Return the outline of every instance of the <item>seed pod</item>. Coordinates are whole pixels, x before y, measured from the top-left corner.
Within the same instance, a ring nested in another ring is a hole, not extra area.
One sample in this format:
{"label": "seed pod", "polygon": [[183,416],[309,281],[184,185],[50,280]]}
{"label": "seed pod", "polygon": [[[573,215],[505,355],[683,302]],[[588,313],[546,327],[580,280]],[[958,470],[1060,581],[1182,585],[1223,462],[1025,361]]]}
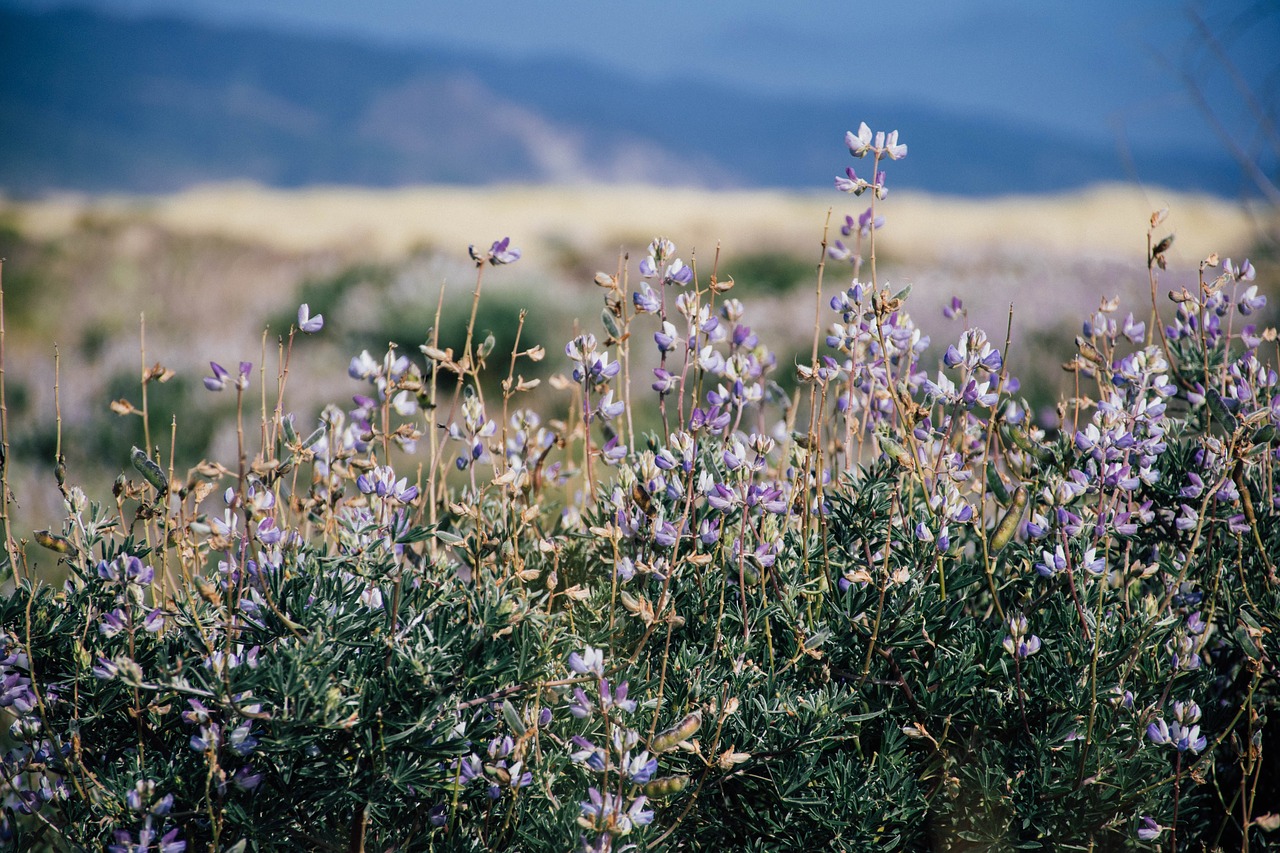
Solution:
{"label": "seed pod", "polygon": [[313,431],[303,442],[302,447],[304,449],[309,449],[321,439],[325,433],[325,428],[322,426]]}
{"label": "seed pod", "polygon": [[131,461],[133,466],[143,477],[147,482],[155,488],[160,495],[165,495],[168,491],[167,479],[162,469],[142,450],[135,446],[131,453]]}
{"label": "seed pod", "polygon": [[911,461],[911,457],[908,451],[899,443],[895,440],[885,435],[878,434],[877,439],[882,450],[891,460],[904,467],[908,467]]}
{"label": "seed pod", "polygon": [[686,775],[679,775],[654,779],[644,785],[643,790],[646,795],[653,798],[660,798],[670,796],[682,791],[689,785],[690,777]]}
{"label": "seed pod", "polygon": [[1232,474],[1232,478],[1240,495],[1243,513],[1248,524],[1256,530],[1257,526],[1257,520],[1251,494],[1243,475],[1243,462],[1237,458]]}
{"label": "seed pod", "polygon": [[702,719],[701,710],[695,710],[683,718],[673,727],[658,733],[650,743],[650,751],[656,754],[667,751],[694,735],[700,727]]}
{"label": "seed pod", "polygon": [[999,552],[1011,541],[1016,531],[1022,514],[1028,502],[1028,491],[1025,486],[1019,486],[1015,491],[1012,504],[998,523],[990,541],[990,548],[993,553]]}
{"label": "seed pod", "polygon": [[1053,462],[1053,453],[1048,447],[1033,443],[1025,430],[1021,430],[1008,425],[1001,425],[1000,430],[1001,436],[1016,446],[1021,450],[1031,455],[1040,462],[1049,463]]}
{"label": "seed pod", "polygon": [[613,312],[606,308],[602,310],[601,317],[602,324],[611,338],[616,339],[621,338],[622,333]]}
{"label": "seed pod", "polygon": [[508,700],[504,698],[501,708],[504,719],[518,737],[522,735],[526,732],[526,727],[514,705]]}
{"label": "seed pod", "polygon": [[61,555],[70,555],[76,553],[76,550],[70,541],[63,537],[52,534],[47,530],[34,531],[35,541],[42,546]]}
{"label": "seed pod", "polygon": [[987,465],[987,485],[999,503],[1003,505],[1007,505],[1010,499],[1010,494],[994,465]]}

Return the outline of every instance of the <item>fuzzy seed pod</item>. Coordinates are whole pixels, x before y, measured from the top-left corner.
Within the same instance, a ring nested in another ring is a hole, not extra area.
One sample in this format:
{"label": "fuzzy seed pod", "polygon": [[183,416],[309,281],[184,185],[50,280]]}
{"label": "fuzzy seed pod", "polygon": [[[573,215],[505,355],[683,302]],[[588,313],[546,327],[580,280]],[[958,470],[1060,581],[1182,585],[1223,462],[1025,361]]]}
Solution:
{"label": "fuzzy seed pod", "polygon": [[1017,528],[1022,514],[1028,502],[1028,491],[1025,486],[1019,486],[1014,492],[1012,504],[997,525],[990,541],[990,547],[993,554],[1001,550],[1012,540]]}
{"label": "fuzzy seed pod", "polygon": [[701,710],[695,710],[683,718],[673,727],[658,733],[650,743],[650,751],[656,754],[667,751],[694,735],[700,727],[702,719]]}
{"label": "fuzzy seed pod", "polygon": [[876,435],[881,449],[891,460],[904,467],[910,466],[911,462],[911,457],[906,448],[896,441],[884,435]]}
{"label": "fuzzy seed pod", "polygon": [[63,537],[52,534],[47,530],[34,531],[35,541],[41,546],[61,555],[68,555],[73,554],[77,551],[70,541]]}
{"label": "fuzzy seed pod", "polygon": [[155,488],[160,495],[165,495],[168,491],[167,479],[162,469],[142,450],[135,446],[131,453],[131,461],[133,466],[143,477],[147,482]]}
{"label": "fuzzy seed pod", "polygon": [[652,798],[661,798],[673,795],[682,791],[688,786],[690,779],[688,775],[679,775],[654,779],[644,785],[643,790],[646,795]]}

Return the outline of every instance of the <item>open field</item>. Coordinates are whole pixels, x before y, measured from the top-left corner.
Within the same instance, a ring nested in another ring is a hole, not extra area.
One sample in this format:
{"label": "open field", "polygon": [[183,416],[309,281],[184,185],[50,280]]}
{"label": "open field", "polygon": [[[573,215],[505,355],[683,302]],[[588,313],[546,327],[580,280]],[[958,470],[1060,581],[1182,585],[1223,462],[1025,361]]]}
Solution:
{"label": "open field", "polygon": [[[119,451],[138,441],[136,424],[106,414],[111,399],[137,397],[140,316],[146,315],[146,363],[161,362],[177,371],[175,400],[189,394],[186,409],[216,406],[199,384],[210,360],[275,364],[275,338],[301,300],[323,303],[330,322],[323,340],[309,341],[308,369],[292,385],[291,402],[305,413],[352,393],[344,374],[350,355],[396,340],[410,353],[425,339],[442,286],[447,307],[469,305],[473,276],[465,248],[509,235],[525,254],[520,264],[487,277],[484,304],[499,307],[480,324],[511,325],[520,306],[532,309],[527,331],[557,355],[574,324],[597,325],[601,295],[590,283],[596,270],[614,271],[624,250],[635,261],[654,234],[668,235],[705,276],[720,244],[720,275],[738,278],[749,322],[781,349],[808,350],[814,317],[813,274],[824,224],[831,210],[830,239],[837,240],[844,215],[861,213],[868,201],[835,193],[719,192],[643,187],[430,187],[383,191],[329,188],[288,191],[238,184],[204,187],[168,197],[70,197],[0,202],[8,318],[7,371],[20,467],[27,461],[41,469],[52,452],[54,343],[60,348],[63,430],[105,436],[85,452]],[[1150,312],[1144,256],[1148,216],[1162,206],[1172,211],[1160,233],[1176,232],[1161,290],[1194,284],[1196,263],[1212,251],[1239,259],[1274,225],[1227,201],[1155,190],[1103,187],[1075,195],[973,201],[896,192],[877,207],[888,219],[877,240],[880,278],[895,288],[912,285],[911,310],[938,343],[960,332],[937,312],[952,295],[964,297],[972,323],[1002,335],[1011,303],[1014,307],[1013,364],[1039,384],[1060,382],[1056,350],[1077,332],[1079,319],[1105,297],[1117,295],[1140,316]],[[234,440],[225,424],[193,440],[193,452]],[[827,263],[825,294],[848,285],[848,266]],[[21,512],[39,515],[55,493],[39,486]],[[223,422],[227,413],[209,408],[210,423]]]}
{"label": "open field", "polygon": [[[861,200],[829,193],[731,192],[613,186],[456,188],[430,187],[388,190],[337,188],[273,190],[246,183],[203,187],[167,197],[61,197],[29,202],[0,202],[0,211],[17,217],[24,232],[42,240],[71,234],[87,214],[97,218],[143,220],[184,235],[218,235],[294,253],[335,249],[394,258],[421,246],[458,247],[487,238],[495,228],[506,230],[527,245],[536,240],[592,248],[647,240],[655,233],[669,234],[705,252],[717,241],[736,253],[760,246],[799,252],[811,249],[819,238],[827,206],[833,208],[835,220],[864,206]],[[1210,197],[1106,185],[1073,195],[973,200],[897,192],[879,206],[891,219],[890,251],[924,261],[959,255],[1027,250],[1074,255],[1128,257],[1141,252],[1144,223],[1151,211],[1167,206],[1172,212],[1169,224],[1180,236],[1174,254],[1197,259],[1208,252],[1244,248],[1255,239],[1258,221],[1239,205]]]}

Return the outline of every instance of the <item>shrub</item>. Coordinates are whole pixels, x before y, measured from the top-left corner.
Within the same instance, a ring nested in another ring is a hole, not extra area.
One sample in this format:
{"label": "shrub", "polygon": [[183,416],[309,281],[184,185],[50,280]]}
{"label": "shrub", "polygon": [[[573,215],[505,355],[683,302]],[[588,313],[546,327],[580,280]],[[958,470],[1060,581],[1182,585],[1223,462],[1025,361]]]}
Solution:
{"label": "shrub", "polygon": [[[518,406],[536,383],[520,372],[544,354],[518,337],[499,364],[470,321],[458,346],[422,345],[425,370],[397,351],[353,358],[348,373],[365,386],[353,411],[330,407],[306,430],[285,412],[285,361],[273,413],[240,435],[238,459],[175,471],[137,448],[111,502],[96,503],[58,474],[68,517],[34,538],[71,572],[62,587],[43,586],[6,527],[6,552],[16,585],[0,606],[3,711],[11,721],[1,830],[14,849],[621,850],[997,849],[1266,848],[1277,820],[1264,806],[1275,783],[1273,743],[1280,610],[1277,374],[1260,359],[1277,336],[1248,323],[1261,304],[1250,265],[1205,260],[1198,291],[1173,294],[1173,319],[1146,323],[1106,302],[1084,323],[1071,367],[1089,392],[1061,402],[1058,428],[1037,427],[996,342],[968,327],[935,358],[899,294],[877,281],[874,244],[884,163],[907,149],[864,126],[845,140],[854,156],[872,158],[870,183],[850,169],[836,186],[873,199],[852,247],[833,246],[832,259],[870,272],[824,300],[820,266],[815,297],[834,320],[799,366],[791,394],[774,379],[780,367],[722,281],[698,281],[664,237],[650,244],[634,291],[601,272],[602,327],[566,345],[568,373],[549,382],[570,404],[555,418]],[[633,394],[633,343],[651,334],[658,348],[651,398]],[[244,401],[252,365],[215,367],[205,386]],[[519,260],[506,239],[473,253],[478,303],[486,269]],[[1151,318],[1164,258],[1159,213],[1150,222]],[[636,433],[632,406],[659,423],[661,433]],[[321,331],[304,306],[300,331]],[[959,299],[943,313],[963,321]]]}

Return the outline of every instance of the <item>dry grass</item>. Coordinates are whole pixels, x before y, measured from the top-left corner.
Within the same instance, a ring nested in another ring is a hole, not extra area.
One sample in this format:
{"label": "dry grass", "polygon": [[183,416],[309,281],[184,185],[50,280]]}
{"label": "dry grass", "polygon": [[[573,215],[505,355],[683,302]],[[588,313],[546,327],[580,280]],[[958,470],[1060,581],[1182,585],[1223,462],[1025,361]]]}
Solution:
{"label": "dry grass", "polygon": [[[338,251],[392,259],[421,246],[453,248],[510,234],[523,246],[552,242],[594,251],[646,241],[657,233],[669,234],[705,253],[718,241],[728,250],[742,252],[761,247],[794,251],[813,250],[830,206],[835,220],[863,208],[864,200],[827,193],[733,192],[614,186],[454,188],[428,187],[387,190],[336,188],[278,190],[245,184],[204,186],[167,197],[62,197],[0,206],[16,215],[23,230],[40,239],[71,234],[85,219],[140,218],[181,235],[219,235],[288,252]],[[892,219],[889,243],[896,254],[924,262],[953,256],[1031,251],[1070,256],[1141,257],[1145,219],[1160,206],[1172,209],[1169,225],[1180,236],[1175,252],[1191,263],[1212,251],[1239,252],[1252,244],[1259,226],[1254,216],[1237,204],[1203,196],[1108,186],[1066,195],[970,200],[905,192],[893,195],[881,208]]]}

